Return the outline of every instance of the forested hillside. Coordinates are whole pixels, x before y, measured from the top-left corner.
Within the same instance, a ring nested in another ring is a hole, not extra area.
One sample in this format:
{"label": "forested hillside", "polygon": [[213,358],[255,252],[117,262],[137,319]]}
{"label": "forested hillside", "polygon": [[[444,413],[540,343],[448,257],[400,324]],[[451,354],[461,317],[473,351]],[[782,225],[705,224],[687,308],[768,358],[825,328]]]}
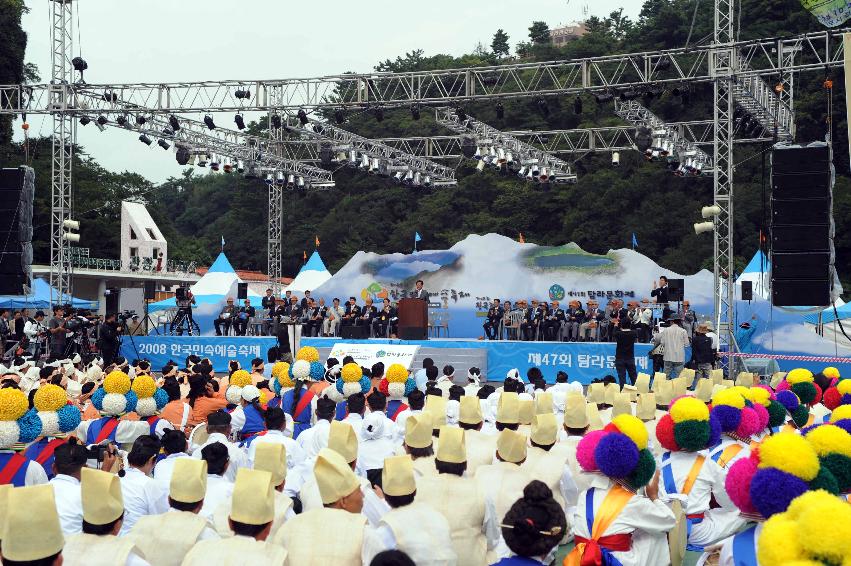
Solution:
{"label": "forested hillside", "polygon": [[[447,248],[470,233],[495,232],[516,238],[521,231],[527,241],[548,245],[574,241],[593,253],[628,246],[635,232],[640,250],[665,267],[687,274],[711,265],[712,235],[695,235],[691,225],[700,220],[699,209],[712,201],[712,178],[684,179],[675,177],[658,164],[645,163],[637,151],[621,154],[621,167],[612,168],[609,154],[569,156],[580,178],[576,185],[555,185],[549,190],[492,172],[476,173],[473,162],[460,163],[456,188],[412,189],[344,168],[335,173],[336,189],[285,194],[284,271],[291,275],[300,267],[303,250],[311,251],[315,234],[321,238],[321,253],[333,272],[358,250],[383,252],[410,251],[415,230],[423,236],[422,248]],[[136,195],[145,201],[169,240],[173,259],[211,260],[224,234],[232,263],[242,269],[266,269],[266,187],[262,182],[245,180],[236,174],[209,175],[202,169],[181,171],[175,162],[175,177],[157,187],[134,173],[110,173],[91,160],[75,164],[75,211],[86,220],[81,237],[95,256],[116,258],[118,251],[119,200]],[[393,71],[499,64],[517,60],[547,60],[680,47],[710,41],[712,28],[712,2],[701,2],[692,29],[693,0],[646,0],[637,22],[618,14],[588,20],[589,34],[559,49],[548,44],[545,24],[530,22],[530,37],[510,38],[496,32],[493,44],[459,57],[412,52],[377,63],[375,69]],[[500,129],[560,129],[619,124],[611,103],[599,105],[586,94],[581,115],[574,112],[574,97],[548,98],[548,115],[542,114],[534,101],[506,101],[504,118],[498,119],[491,103],[465,105],[466,112]],[[737,146],[735,214],[737,266],[742,267],[754,252],[767,219],[769,166],[767,146]],[[834,74],[833,117],[837,176],[835,203],[837,265],[848,289],[851,285],[851,236],[842,229],[851,223],[851,187],[842,72]],[[821,29],[815,19],[795,0],[742,0],[741,39],[787,35]],[[823,87],[824,73],[801,74],[795,86],[798,142],[824,139],[827,128],[827,92]],[[407,109],[386,112],[379,123],[370,111],[349,115],[343,127],[368,137],[412,136],[449,133],[434,123],[427,108],[416,123]],[[668,90],[644,101],[655,113],[672,121],[711,119],[711,84],[695,86],[686,101]],[[47,262],[50,146],[47,141],[31,146],[38,175],[36,225],[43,228],[35,260]],[[20,34],[20,17],[14,18],[15,1],[0,16],[0,82],[16,82],[23,74],[23,51],[5,38]],[[6,143],[0,150],[0,166],[13,166],[23,162],[22,148]]]}

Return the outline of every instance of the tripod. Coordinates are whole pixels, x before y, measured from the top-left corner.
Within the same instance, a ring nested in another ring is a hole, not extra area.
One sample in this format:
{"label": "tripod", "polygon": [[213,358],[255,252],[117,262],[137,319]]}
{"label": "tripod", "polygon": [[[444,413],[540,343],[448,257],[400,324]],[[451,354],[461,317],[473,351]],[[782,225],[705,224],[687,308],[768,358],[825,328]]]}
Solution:
{"label": "tripod", "polygon": [[190,336],[195,335],[200,335],[200,329],[198,325],[191,316],[191,310],[179,308],[175,316],[170,325],[170,334],[173,335],[181,336],[185,333]]}
{"label": "tripod", "polygon": [[149,310],[149,300],[145,299],[144,302],[144,317],[142,323],[144,327],[144,331],[146,336],[150,334],[150,328],[153,327],[157,335],[161,335],[157,324],[155,324],[150,315]]}

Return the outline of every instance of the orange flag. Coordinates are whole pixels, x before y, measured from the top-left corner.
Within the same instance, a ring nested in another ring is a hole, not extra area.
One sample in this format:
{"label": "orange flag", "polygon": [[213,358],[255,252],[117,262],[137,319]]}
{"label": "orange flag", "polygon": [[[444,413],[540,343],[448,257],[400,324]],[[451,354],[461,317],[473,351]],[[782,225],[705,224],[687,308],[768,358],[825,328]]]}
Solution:
{"label": "orange flag", "polygon": [[525,243],[525,239],[521,231],[519,234],[519,238],[518,240],[521,244]]}
{"label": "orange flag", "polygon": [[303,251],[303,259],[306,263],[307,259],[307,256],[306,251]]}
{"label": "orange flag", "polygon": [[320,241],[318,237],[318,235],[316,235],[315,238],[315,246],[318,247],[319,247],[320,243]]}

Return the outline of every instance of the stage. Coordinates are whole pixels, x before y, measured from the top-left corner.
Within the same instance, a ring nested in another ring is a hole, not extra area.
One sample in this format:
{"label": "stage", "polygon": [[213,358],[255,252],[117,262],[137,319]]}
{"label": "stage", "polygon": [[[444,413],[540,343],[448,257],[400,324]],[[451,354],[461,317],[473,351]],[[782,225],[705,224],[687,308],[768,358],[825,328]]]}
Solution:
{"label": "stage", "polygon": [[[345,352],[345,345],[402,345],[419,347],[410,368],[419,370],[423,357],[431,357],[440,368],[446,364],[454,365],[456,377],[460,380],[465,377],[469,367],[476,365],[490,381],[502,381],[509,369],[518,368],[524,376],[527,369],[534,366],[540,368],[547,382],[554,383],[557,371],[565,371],[571,379],[586,384],[597,378],[614,373],[615,343],[600,343],[493,341],[444,338],[416,341],[382,339],[346,340],[338,338],[303,338],[300,345],[318,348],[323,362],[332,350]],[[226,372],[228,360],[237,359],[246,369],[253,358],[267,358],[267,351],[277,343],[275,337],[250,337],[216,336],[185,337],[152,335],[140,337],[124,337],[120,352],[127,359],[145,358],[151,361],[153,369],[157,371],[171,359],[182,365],[187,356],[193,354],[211,359],[217,372]],[[636,364],[638,371],[650,373],[649,344],[635,344]],[[375,350],[380,359],[382,348]],[[272,368],[267,365],[267,375]]]}

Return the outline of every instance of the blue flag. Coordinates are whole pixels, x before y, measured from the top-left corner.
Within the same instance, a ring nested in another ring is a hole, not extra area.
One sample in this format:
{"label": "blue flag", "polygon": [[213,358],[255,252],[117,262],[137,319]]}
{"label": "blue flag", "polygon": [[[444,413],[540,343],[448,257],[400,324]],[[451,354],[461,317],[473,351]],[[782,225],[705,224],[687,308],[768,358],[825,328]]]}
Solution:
{"label": "blue flag", "polygon": [[635,234],[633,231],[632,236],[632,249],[634,249],[638,246],[638,242]]}
{"label": "blue flag", "polygon": [[417,232],[415,232],[415,236],[414,238],[415,242],[419,242],[422,239],[419,233]]}

